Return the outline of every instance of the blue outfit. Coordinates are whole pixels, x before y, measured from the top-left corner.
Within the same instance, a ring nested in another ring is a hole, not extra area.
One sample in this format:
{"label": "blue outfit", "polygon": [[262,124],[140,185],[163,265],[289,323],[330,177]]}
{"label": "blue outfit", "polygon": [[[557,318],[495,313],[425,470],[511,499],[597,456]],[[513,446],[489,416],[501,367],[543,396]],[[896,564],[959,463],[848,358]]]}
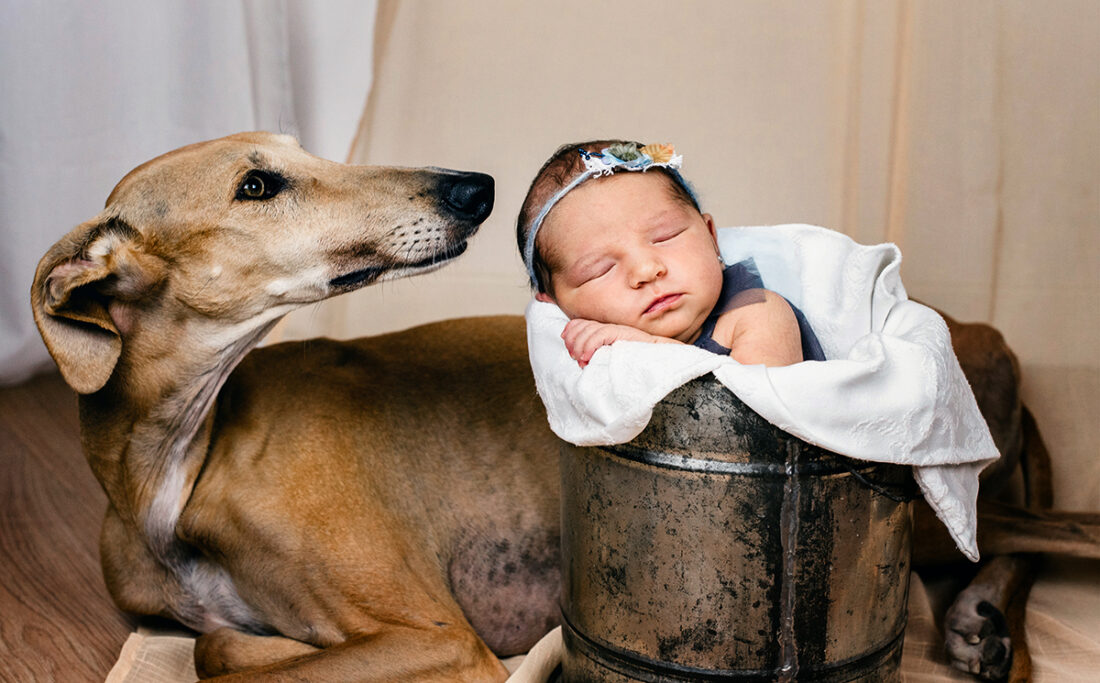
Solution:
{"label": "blue outfit", "polygon": [[[734,296],[748,289],[765,288],[761,277],[753,259],[750,258],[724,268],[723,273],[723,286],[718,302],[704,323],[699,337],[692,345],[722,355],[728,355],[731,350],[716,342],[712,337],[718,317],[729,310],[729,305]],[[825,355],[817,338],[804,314],[792,304],[791,307],[795,315],[800,331],[803,360],[825,361]]]}

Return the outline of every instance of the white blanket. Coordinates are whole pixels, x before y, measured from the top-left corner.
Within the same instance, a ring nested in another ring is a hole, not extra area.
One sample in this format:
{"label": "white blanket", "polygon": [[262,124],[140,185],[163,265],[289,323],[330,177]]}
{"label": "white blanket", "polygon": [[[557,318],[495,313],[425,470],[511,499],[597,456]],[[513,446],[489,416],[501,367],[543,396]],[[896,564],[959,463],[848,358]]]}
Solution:
{"label": "white blanket", "polygon": [[829,360],[774,368],[742,365],[730,358],[689,346],[621,341],[597,351],[583,370],[570,358],[560,335],[568,319],[556,305],[532,301],[526,311],[529,351],[538,391],[547,409],[551,428],[561,439],[582,446],[628,443],[646,427],[654,406],[671,391],[690,380],[710,372],[755,411],[778,428],[825,449],[861,460],[912,465],[921,491],[966,556],[977,561],[976,508],[979,472],[999,455],[953,351],[945,321],[931,309],[908,299],[899,277],[901,254],[892,243],[865,247],[838,233],[809,224],[719,229],[719,246],[727,264],[753,257],[766,287],[779,293],[804,312]]}

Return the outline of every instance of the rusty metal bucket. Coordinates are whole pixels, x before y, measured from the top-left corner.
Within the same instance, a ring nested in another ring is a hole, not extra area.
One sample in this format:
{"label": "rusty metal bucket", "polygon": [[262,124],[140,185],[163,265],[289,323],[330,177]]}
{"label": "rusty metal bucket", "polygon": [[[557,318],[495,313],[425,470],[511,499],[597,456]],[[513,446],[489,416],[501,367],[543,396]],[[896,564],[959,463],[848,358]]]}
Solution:
{"label": "rusty metal bucket", "polygon": [[711,377],[689,382],[658,404],[648,428],[629,444],[604,448],[562,447],[563,632],[566,648],[561,671],[564,681],[898,681],[910,572],[912,478],[908,468],[855,461],[812,446],[774,428]]}

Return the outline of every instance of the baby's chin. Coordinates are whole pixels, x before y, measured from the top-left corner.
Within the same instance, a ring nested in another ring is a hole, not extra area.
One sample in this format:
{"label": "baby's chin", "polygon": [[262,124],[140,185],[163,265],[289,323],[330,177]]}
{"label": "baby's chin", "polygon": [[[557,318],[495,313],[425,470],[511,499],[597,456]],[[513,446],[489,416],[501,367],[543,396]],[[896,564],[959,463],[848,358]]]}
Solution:
{"label": "baby's chin", "polygon": [[649,334],[675,340],[689,344],[694,342],[700,334],[707,315],[691,306],[684,306],[669,311],[658,317],[639,321],[635,326]]}
{"label": "baby's chin", "polygon": [[673,339],[688,344],[694,342],[699,336],[701,330],[701,326],[694,326],[687,328],[682,325],[677,325],[671,324],[667,321],[661,321],[665,324],[648,324],[636,326],[641,330],[652,335],[669,339]]}

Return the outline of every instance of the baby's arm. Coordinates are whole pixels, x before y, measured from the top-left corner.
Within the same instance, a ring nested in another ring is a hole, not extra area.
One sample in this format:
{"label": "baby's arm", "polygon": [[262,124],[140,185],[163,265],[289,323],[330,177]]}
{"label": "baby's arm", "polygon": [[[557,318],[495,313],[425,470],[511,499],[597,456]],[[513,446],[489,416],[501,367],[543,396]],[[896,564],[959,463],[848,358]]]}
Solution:
{"label": "baby's arm", "polygon": [[622,325],[598,322],[586,319],[576,318],[568,322],[561,336],[571,357],[583,368],[587,365],[595,351],[599,348],[619,340],[641,341],[655,343],[681,343],[672,339],[652,335],[632,327]]}
{"label": "baby's arm", "polygon": [[802,361],[801,335],[798,322],[790,305],[781,295],[766,289],[750,289],[738,293],[730,302],[730,309],[719,317],[713,335],[715,341],[731,350],[729,355],[742,364],[763,364],[767,366],[785,366]]}
{"label": "baby's arm", "polygon": [[[766,289],[749,289],[738,293],[730,302],[731,308],[719,317],[713,335],[714,340],[723,346],[730,348],[730,356],[743,365],[762,364],[769,366],[784,366],[802,361],[801,336],[797,320],[791,307],[781,295]],[[561,336],[570,355],[582,368],[586,366],[597,349],[620,340],[639,341],[653,343],[683,343],[674,339],[653,335],[632,327],[577,318],[568,322]]]}

